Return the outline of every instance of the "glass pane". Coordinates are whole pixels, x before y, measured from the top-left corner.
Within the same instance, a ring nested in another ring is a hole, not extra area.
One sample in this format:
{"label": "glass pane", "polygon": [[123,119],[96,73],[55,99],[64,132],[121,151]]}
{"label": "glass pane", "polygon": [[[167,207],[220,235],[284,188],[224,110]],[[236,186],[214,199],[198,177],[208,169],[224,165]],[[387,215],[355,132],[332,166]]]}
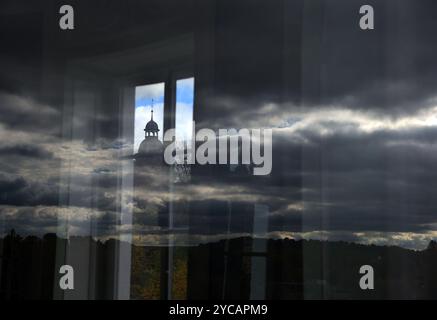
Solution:
{"label": "glass pane", "polygon": [[188,78],[186,79],[177,80],[176,85],[176,139],[179,141],[184,141],[189,142],[192,140],[193,120],[194,90],[194,78]]}
{"label": "glass pane", "polygon": [[[434,188],[437,184],[437,57],[437,2],[433,0],[369,0],[366,6],[362,0],[199,0],[150,0],[72,1],[74,30],[66,29],[59,1],[30,1],[0,0],[0,299],[19,299],[437,299],[437,199]],[[170,163],[162,154],[185,141],[193,149],[188,162]],[[74,290],[59,285],[61,267],[74,269]],[[175,128],[177,143],[163,141],[164,129]],[[270,170],[258,174],[263,165]]]}

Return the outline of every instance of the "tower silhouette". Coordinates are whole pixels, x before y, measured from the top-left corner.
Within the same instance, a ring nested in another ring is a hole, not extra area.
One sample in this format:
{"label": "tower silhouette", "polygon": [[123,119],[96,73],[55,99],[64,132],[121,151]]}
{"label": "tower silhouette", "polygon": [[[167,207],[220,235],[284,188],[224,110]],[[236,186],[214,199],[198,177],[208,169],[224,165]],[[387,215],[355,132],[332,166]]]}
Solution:
{"label": "tower silhouette", "polygon": [[145,133],[145,139],[141,143],[139,147],[138,152],[135,157],[136,159],[143,158],[148,158],[152,161],[152,158],[162,158],[164,149],[164,144],[158,139],[158,134],[160,130],[158,124],[154,121],[153,116],[153,101],[152,99],[151,110],[151,119],[147,123],[144,129]]}

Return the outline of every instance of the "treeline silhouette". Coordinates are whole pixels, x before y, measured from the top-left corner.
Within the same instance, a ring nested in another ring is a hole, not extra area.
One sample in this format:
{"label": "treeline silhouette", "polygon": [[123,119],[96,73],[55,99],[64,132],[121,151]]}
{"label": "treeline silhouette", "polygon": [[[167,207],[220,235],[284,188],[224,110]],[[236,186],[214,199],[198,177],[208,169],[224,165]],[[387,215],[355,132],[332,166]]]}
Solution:
{"label": "treeline silhouette", "polygon": [[[172,286],[173,297],[180,299],[204,299],[208,298],[249,299],[254,281],[260,283],[265,299],[437,299],[437,242],[431,241],[425,250],[418,251],[392,246],[363,245],[352,243],[309,240],[271,239],[255,239],[244,237],[187,247],[173,247]],[[161,281],[166,272],[163,268],[163,254],[168,254],[168,248],[160,246],[138,246],[112,239],[105,241],[96,240],[90,237],[72,237],[67,240],[50,233],[40,237],[31,236],[23,237],[12,231],[0,241],[0,299],[54,299],[59,276],[58,271],[61,262],[56,255],[60,248],[80,249],[83,245],[87,245],[93,257],[96,275],[93,279],[94,299],[111,299],[114,283],[114,251],[122,245],[131,247],[131,299],[160,299],[163,288]],[[362,290],[359,286],[359,270],[361,265],[370,265],[374,268],[375,290]],[[254,241],[260,242],[263,250],[254,251]]]}

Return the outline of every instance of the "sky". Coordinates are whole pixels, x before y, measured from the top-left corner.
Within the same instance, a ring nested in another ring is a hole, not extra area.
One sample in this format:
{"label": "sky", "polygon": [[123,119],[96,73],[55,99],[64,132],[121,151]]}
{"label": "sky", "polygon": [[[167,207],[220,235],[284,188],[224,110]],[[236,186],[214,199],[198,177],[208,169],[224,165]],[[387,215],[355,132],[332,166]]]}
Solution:
{"label": "sky", "polygon": [[[324,1],[323,11],[314,1],[309,7],[304,25],[297,33],[283,34],[284,26],[276,16],[283,11],[270,1],[262,10],[249,10],[241,21],[239,14],[219,16],[214,74],[207,63],[199,62],[198,70],[213,74],[213,88],[202,82],[208,76],[196,77],[196,86],[202,88],[202,100],[196,102],[196,127],[219,128],[273,128],[273,168],[270,176],[249,181],[236,178],[230,182],[224,177],[204,178],[175,191],[174,202],[182,205],[191,200],[192,230],[200,240],[207,241],[228,236],[222,226],[226,225],[226,215],[221,214],[221,204],[232,201],[242,207],[260,203],[269,206],[269,236],[339,240],[423,249],[431,239],[437,239],[437,78],[436,1],[371,1],[376,11],[375,30],[363,33],[358,26],[357,14],[361,1]],[[15,38],[6,38],[0,58],[0,106],[2,115],[0,122],[0,199],[0,231],[14,228],[24,234],[58,231],[58,218],[63,217],[70,222],[70,234],[86,234],[92,231],[107,238],[133,229],[148,244],[161,238],[156,224],[157,208],[163,208],[170,195],[160,173],[145,170],[143,179],[147,184],[142,191],[128,197],[129,191],[121,194],[120,181],[129,177],[129,171],[118,171],[129,166],[119,158],[132,152],[133,145],[121,136],[118,96],[99,83],[85,84],[78,82],[75,91],[64,95],[69,80],[64,73],[43,69],[43,59],[27,57],[29,52],[39,52],[41,38],[29,37],[18,44]],[[156,85],[139,89],[135,105],[135,146],[144,136],[144,125],[150,119],[151,98],[155,99],[155,120],[162,129],[163,86]],[[191,110],[192,80],[184,80],[178,93],[176,118],[187,124]],[[115,226],[121,201],[135,212],[137,219],[135,225]],[[250,213],[241,209],[235,216],[234,236],[250,233],[250,224],[245,220]],[[41,95],[41,73],[45,75],[50,90]],[[20,32],[12,25],[5,24],[4,35]],[[70,93],[75,97],[77,104],[67,104]],[[317,22],[323,15],[323,33]],[[89,91],[96,86],[101,90]]]}

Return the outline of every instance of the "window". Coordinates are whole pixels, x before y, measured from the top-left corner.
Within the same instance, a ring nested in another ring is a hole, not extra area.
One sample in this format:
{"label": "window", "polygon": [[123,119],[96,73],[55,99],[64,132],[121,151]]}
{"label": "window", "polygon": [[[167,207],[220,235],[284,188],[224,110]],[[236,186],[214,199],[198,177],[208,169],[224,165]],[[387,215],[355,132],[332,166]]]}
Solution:
{"label": "window", "polygon": [[194,92],[194,78],[188,78],[186,79],[181,79],[176,81],[176,139],[179,141],[184,141],[189,142],[193,139],[192,135],[193,125],[193,114]]}

